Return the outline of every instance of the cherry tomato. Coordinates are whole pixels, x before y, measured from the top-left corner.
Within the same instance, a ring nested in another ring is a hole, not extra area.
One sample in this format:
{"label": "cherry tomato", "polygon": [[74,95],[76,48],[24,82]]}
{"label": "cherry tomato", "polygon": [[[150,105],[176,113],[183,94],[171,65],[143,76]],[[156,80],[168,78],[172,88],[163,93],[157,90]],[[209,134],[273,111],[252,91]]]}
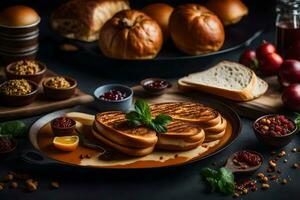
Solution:
{"label": "cherry tomato", "polygon": [[279,71],[281,64],[282,66],[283,60],[283,59],[279,54],[275,53],[271,53],[264,55],[264,57],[263,58],[259,60],[260,68],[261,72],[265,75],[269,76],[270,75],[277,75]]}
{"label": "cherry tomato", "polygon": [[267,54],[276,53],[276,49],[274,45],[268,42],[264,41],[256,50],[256,55],[259,61],[264,58]]}

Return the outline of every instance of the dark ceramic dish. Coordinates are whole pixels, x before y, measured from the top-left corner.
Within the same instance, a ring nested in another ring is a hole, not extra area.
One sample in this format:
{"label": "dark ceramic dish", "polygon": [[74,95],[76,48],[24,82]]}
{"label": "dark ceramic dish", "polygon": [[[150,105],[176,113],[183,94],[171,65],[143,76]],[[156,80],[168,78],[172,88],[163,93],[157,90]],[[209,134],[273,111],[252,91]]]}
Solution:
{"label": "dark ceramic dish", "polygon": [[[32,81],[28,80],[28,81],[31,85],[33,90],[29,94],[17,96],[1,94],[0,92],[0,101],[4,103],[4,105],[11,106],[24,106],[29,104],[33,102],[36,98],[38,94],[38,87],[37,83],[36,83]],[[0,89],[2,85],[6,84],[7,83],[5,82],[1,84],[0,87]]]}
{"label": "dark ceramic dish", "polygon": [[45,96],[50,99],[57,100],[62,100],[67,99],[73,96],[75,93],[77,85],[77,81],[74,79],[69,77],[63,76],[70,84],[71,86],[68,88],[54,88],[47,85],[47,83],[51,77],[46,78],[43,82],[43,87]]}
{"label": "dark ceramic dish", "polygon": [[40,22],[40,18],[39,20],[32,24],[24,26],[11,26],[1,25],[0,23],[0,34],[2,35],[6,35],[12,37],[26,37],[35,34],[39,32],[38,26]]}
{"label": "dark ceramic dish", "polygon": [[16,148],[18,143],[17,140],[10,138],[7,136],[0,136],[1,141],[2,139],[6,140],[10,140],[11,144],[10,148],[3,151],[0,151],[0,158],[2,159],[6,157],[8,157],[13,153]]}
{"label": "dark ceramic dish", "polygon": [[40,62],[36,61],[34,62],[37,62],[41,70],[38,73],[30,75],[20,75],[15,73],[12,69],[12,66],[13,68],[15,64],[16,66],[16,62],[11,63],[5,68],[5,72],[7,76],[8,79],[24,79],[33,81],[37,83],[39,83],[42,79],[43,78],[45,73],[47,69],[46,65]]}
{"label": "dark ceramic dish", "polygon": [[[140,84],[144,89],[144,90],[150,94],[156,95],[160,95],[163,94],[163,93],[166,89],[171,87],[171,84],[167,81],[163,79],[157,78],[149,78],[142,80],[140,83]],[[149,83],[150,84],[156,81],[162,81],[166,84],[161,85],[161,87],[156,87],[158,88],[153,87],[149,87]]]}
{"label": "dark ceramic dish", "polygon": [[38,34],[36,34],[31,36],[19,38],[5,37],[0,35],[0,39],[1,41],[0,46],[0,50],[4,52],[17,53],[21,53],[31,51],[37,48],[38,46]]}
{"label": "dark ceramic dish", "polygon": [[289,144],[298,131],[298,129],[294,121],[288,118],[288,120],[292,122],[294,124],[295,128],[293,131],[288,134],[280,136],[276,136],[264,135],[256,128],[255,124],[260,120],[263,118],[271,116],[274,116],[274,114],[269,114],[271,115],[265,115],[255,120],[255,121],[252,126],[255,134],[258,140],[264,145],[271,148],[280,148],[285,146]]}
{"label": "dark ceramic dish", "polygon": [[76,121],[72,119],[68,118],[66,119],[71,120],[72,125],[67,127],[61,127],[55,126],[55,121],[60,119],[61,118],[63,117],[59,117],[54,119],[50,122],[51,126],[53,132],[55,136],[65,136],[76,135],[76,130],[75,132],[76,125]]}
{"label": "dark ceramic dish", "polygon": [[[94,92],[94,96],[96,100],[95,104],[99,111],[122,111],[126,112],[131,108],[133,96],[133,90],[130,88],[124,85],[120,84],[109,84],[98,87]],[[109,101],[101,99],[99,97],[106,92],[110,91],[111,90],[116,90],[121,91],[121,92],[126,94],[126,96],[124,99],[120,100]]]}

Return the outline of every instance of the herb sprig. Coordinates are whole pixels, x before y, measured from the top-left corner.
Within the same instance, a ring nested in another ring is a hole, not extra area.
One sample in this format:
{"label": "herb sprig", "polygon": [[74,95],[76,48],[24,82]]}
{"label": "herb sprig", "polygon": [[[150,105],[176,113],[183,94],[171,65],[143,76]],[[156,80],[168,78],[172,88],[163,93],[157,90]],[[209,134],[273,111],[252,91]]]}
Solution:
{"label": "herb sprig", "polygon": [[221,169],[215,170],[210,168],[206,168],[202,169],[201,174],[201,175],[205,177],[206,180],[210,185],[212,189],[212,192],[217,191],[219,191],[225,194],[233,194],[235,188],[234,177],[233,173],[229,170],[226,168],[222,167]]}
{"label": "herb sprig", "polygon": [[143,100],[139,99],[138,101],[137,99],[134,106],[135,110],[130,112],[126,114],[126,119],[127,119],[130,126],[134,126],[134,127],[142,125],[144,125],[149,128],[154,130],[158,133],[163,133],[167,132],[167,128],[166,126],[173,120],[170,116],[162,114],[157,115],[155,118],[152,118],[150,108],[148,104]]}
{"label": "herb sprig", "polygon": [[296,117],[294,121],[299,131],[300,127],[300,114],[299,113],[295,113]]}

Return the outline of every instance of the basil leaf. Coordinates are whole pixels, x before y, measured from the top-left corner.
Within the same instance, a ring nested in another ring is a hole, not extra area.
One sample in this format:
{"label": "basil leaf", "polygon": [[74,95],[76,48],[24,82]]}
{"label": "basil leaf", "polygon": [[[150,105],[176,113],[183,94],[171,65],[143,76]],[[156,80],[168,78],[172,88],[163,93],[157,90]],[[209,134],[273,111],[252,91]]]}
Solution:
{"label": "basil leaf", "polygon": [[12,137],[16,137],[23,136],[25,134],[26,130],[26,126],[23,122],[19,121],[10,121],[8,122],[0,123],[0,135],[10,136]]}
{"label": "basil leaf", "polygon": [[136,112],[140,114],[143,119],[143,120],[147,121],[151,121],[151,114],[149,105],[143,100],[139,99],[137,100],[136,100],[135,104],[135,108]]}
{"label": "basil leaf", "polygon": [[153,122],[164,126],[168,124],[172,121],[172,117],[168,116],[169,115],[159,114],[153,121]]}

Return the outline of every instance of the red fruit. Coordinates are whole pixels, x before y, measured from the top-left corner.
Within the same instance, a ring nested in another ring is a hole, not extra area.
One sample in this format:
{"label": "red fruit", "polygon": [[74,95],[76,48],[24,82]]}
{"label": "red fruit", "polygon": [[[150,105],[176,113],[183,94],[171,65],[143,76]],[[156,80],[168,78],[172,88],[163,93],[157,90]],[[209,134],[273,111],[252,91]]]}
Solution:
{"label": "red fruit", "polygon": [[281,56],[279,54],[275,53],[271,53],[264,55],[264,58],[260,60],[259,59],[260,68],[263,74],[266,75],[274,75],[278,74],[280,68],[283,62],[283,60]]}
{"label": "red fruit", "polygon": [[250,68],[255,69],[258,67],[258,62],[256,56],[256,52],[254,50],[248,49],[246,50],[242,53],[240,57],[239,62],[240,63]]}
{"label": "red fruit", "polygon": [[274,45],[265,41],[257,48],[256,53],[256,55],[259,61],[261,60],[259,59],[262,59],[268,54],[276,53],[276,49]]}
{"label": "red fruit", "polygon": [[293,83],[295,84],[290,84],[289,86],[285,88],[283,93],[282,96],[282,100],[285,106],[290,109],[296,111],[300,111],[300,84]]}
{"label": "red fruit", "polygon": [[279,79],[282,85],[286,87],[287,86],[293,83],[300,83],[300,61],[291,59],[289,60],[285,60],[281,66],[279,72]]}

